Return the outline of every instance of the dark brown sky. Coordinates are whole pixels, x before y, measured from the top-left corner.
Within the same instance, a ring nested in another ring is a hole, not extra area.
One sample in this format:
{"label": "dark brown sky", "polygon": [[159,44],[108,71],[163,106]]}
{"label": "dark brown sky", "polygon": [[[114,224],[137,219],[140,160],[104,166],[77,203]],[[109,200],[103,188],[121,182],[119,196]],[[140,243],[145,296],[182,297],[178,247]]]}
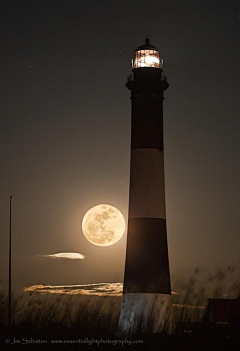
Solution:
{"label": "dark brown sky", "polygon": [[[165,94],[164,111],[166,197],[170,267],[172,274],[198,265],[209,267],[232,265],[240,267],[240,117],[240,68],[240,5],[238,1],[124,1],[8,1],[1,5],[1,55],[0,59],[1,77],[1,114],[0,223],[1,277],[6,280],[9,218],[9,196],[13,195],[13,262],[14,282],[21,285],[34,284],[79,284],[84,283],[122,281],[125,256],[126,233],[120,242],[109,248],[96,247],[86,241],[81,230],[81,222],[84,214],[91,207],[100,203],[108,203],[119,208],[127,220],[129,173],[130,139],[130,97],[125,85],[127,75],[131,72],[130,62],[134,49],[144,43],[147,32],[151,43],[159,48],[164,58],[164,70],[170,85]],[[70,261],[49,259],[35,256],[68,251],[80,252],[86,256],[85,260]]]}

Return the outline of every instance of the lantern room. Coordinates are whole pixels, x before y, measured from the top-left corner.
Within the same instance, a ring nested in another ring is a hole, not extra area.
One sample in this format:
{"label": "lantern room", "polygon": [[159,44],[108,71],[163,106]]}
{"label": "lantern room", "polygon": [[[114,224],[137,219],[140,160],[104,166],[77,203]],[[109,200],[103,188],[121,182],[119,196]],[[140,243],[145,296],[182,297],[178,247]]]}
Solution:
{"label": "lantern room", "polygon": [[154,46],[150,44],[149,45],[149,40],[148,38],[145,40],[145,44],[139,47],[135,50],[134,59],[132,62],[132,69],[140,68],[145,67],[155,68],[162,69],[163,67],[163,59],[161,59],[159,50]]}

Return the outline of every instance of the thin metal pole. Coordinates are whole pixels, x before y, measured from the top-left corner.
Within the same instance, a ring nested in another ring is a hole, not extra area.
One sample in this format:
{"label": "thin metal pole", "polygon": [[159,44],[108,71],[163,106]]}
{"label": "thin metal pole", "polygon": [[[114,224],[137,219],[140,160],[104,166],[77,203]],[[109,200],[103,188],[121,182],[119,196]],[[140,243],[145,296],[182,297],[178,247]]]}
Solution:
{"label": "thin metal pole", "polygon": [[9,242],[9,327],[11,327],[11,204],[12,196],[10,196],[10,225]]}

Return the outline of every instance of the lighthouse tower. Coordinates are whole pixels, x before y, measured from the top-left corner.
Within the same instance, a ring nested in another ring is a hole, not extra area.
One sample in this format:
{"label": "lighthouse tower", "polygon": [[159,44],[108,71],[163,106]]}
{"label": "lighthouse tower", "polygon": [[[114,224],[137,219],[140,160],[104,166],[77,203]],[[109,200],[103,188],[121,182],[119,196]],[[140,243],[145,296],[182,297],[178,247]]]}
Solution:
{"label": "lighthouse tower", "polygon": [[129,333],[139,328],[147,330],[151,324],[152,332],[159,332],[170,323],[171,311],[171,292],[166,225],[164,170],[163,116],[163,94],[169,85],[166,78],[163,74],[163,62],[159,50],[146,39],[145,44],[136,49],[132,63],[132,73],[128,78],[126,85],[131,92],[132,109],[131,118],[131,153],[130,176],[129,211],[127,241],[125,269],[122,306],[119,323],[120,332]]}

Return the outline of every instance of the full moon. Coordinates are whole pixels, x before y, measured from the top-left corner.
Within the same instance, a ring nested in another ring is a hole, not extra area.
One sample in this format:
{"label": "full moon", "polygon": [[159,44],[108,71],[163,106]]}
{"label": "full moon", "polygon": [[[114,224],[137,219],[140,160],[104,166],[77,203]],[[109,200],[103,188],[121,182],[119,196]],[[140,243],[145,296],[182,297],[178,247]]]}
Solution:
{"label": "full moon", "polygon": [[124,233],[125,229],[125,221],[123,216],[121,212],[116,208],[110,205],[106,204],[101,204],[91,208],[91,209],[87,211],[83,218],[82,223],[82,228],[84,235],[88,241],[95,245],[100,246],[109,246],[114,244],[120,240]]}

